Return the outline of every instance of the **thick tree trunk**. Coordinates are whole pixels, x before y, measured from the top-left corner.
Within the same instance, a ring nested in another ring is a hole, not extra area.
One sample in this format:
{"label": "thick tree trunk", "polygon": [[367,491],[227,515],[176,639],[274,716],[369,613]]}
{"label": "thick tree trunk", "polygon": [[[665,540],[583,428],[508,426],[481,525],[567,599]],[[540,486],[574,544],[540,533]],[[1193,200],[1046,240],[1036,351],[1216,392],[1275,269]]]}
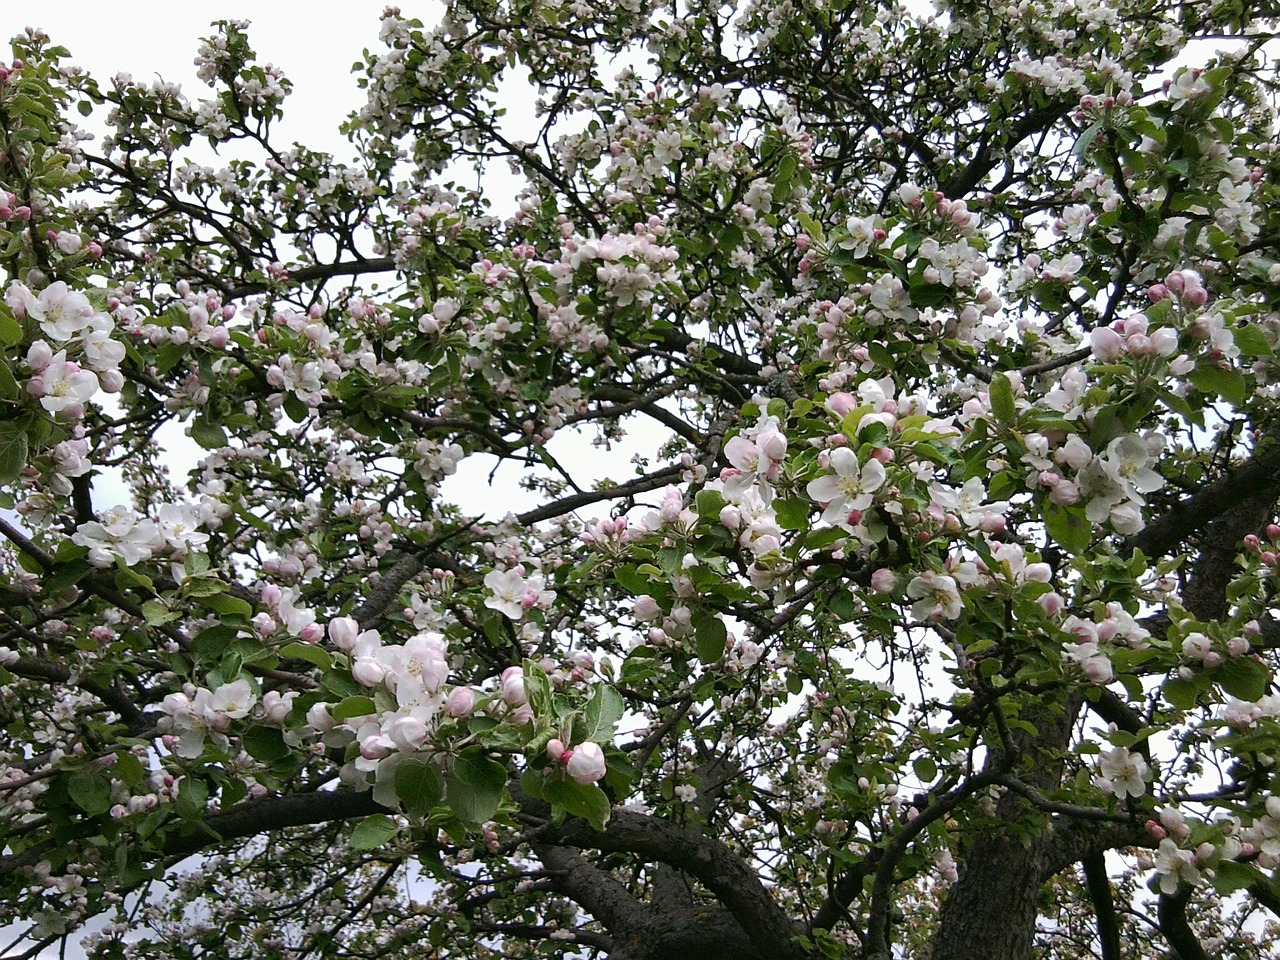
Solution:
{"label": "thick tree trunk", "polygon": [[[964,858],[962,873],[947,895],[931,960],[1031,960],[1039,908],[1039,894],[1049,857],[1052,835],[1047,828],[1032,834],[1023,820],[1034,813],[1024,798],[1008,792],[997,804],[996,821],[989,832],[974,837]],[[1058,787],[1062,774],[1061,754],[1080,708],[1080,700],[1074,696],[1065,702],[1041,702],[1024,710],[1021,717],[1034,725],[1037,733],[1017,732],[1012,735],[1012,774],[1027,785],[1043,791]],[[992,750],[985,767],[991,771],[1010,765],[1009,754],[1002,750]]]}
{"label": "thick tree trunk", "polygon": [[932,960],[1030,960],[1032,956],[1045,847],[1042,842],[1034,842],[1028,848],[1016,831],[1002,830],[979,840],[973,845],[962,876],[953,887],[943,908],[941,927]]}

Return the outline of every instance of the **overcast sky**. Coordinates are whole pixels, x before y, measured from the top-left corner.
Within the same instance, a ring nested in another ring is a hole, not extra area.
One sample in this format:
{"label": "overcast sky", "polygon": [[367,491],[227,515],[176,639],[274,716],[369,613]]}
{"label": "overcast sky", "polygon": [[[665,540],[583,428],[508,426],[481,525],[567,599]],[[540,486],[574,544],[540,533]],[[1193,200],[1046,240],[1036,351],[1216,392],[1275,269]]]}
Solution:
{"label": "overcast sky", "polygon": [[[103,81],[124,70],[140,81],[159,77],[182,84],[192,98],[201,96],[206,87],[196,78],[193,62],[201,37],[211,34],[210,23],[221,18],[251,20],[250,40],[260,59],[280,66],[296,86],[286,106],[285,136],[317,145],[318,136],[332,139],[333,148],[342,142],[335,131],[338,123],[364,100],[349,69],[365,49],[378,50],[379,18],[386,0],[347,0],[322,5],[276,0],[215,0],[209,3],[176,3],[171,0],[119,0],[113,4],[95,0],[6,0],[0,7],[0,27],[6,40],[27,26],[42,27],[56,42],[70,49],[72,60]],[[435,18],[434,3],[414,3],[404,5],[405,13],[429,22]]]}
{"label": "overcast sky", "polygon": [[[364,105],[364,95],[350,69],[365,50],[382,51],[378,35],[385,0],[348,0],[324,4],[322,17],[316,4],[281,0],[217,0],[189,5],[166,0],[119,0],[111,5],[98,0],[0,0],[0,33],[5,41],[4,58],[9,57],[7,40],[28,26],[39,27],[71,53],[71,61],[104,82],[123,70],[141,82],[158,77],[181,84],[191,99],[202,98],[208,89],[197,77],[193,62],[202,37],[212,33],[211,22],[221,19],[250,20],[249,38],[260,62],[277,64],[295,85],[277,129],[280,143],[298,141],[348,159],[350,146],[337,128],[350,112]],[[463,463],[458,475],[446,482],[445,495],[471,513],[493,517],[531,505],[529,496],[514,487],[520,471],[509,466],[493,478],[503,495],[496,497],[489,473],[495,461],[477,457]],[[586,483],[610,474],[625,479],[629,454],[639,447],[635,437],[604,459],[584,441],[564,436],[556,439],[557,454],[572,462]],[[510,104],[510,136],[532,136],[532,112],[521,102],[532,95],[518,75],[507,82],[504,95]],[[186,424],[166,426],[160,439],[176,457],[175,479],[182,481],[185,464],[197,461],[201,452],[180,433]],[[94,505],[101,510],[129,499],[125,487],[111,474],[99,474],[94,485]],[[498,170],[485,186],[499,213],[511,205],[503,199],[514,195],[515,179]],[[405,15],[433,26],[442,8],[432,0],[405,0],[399,4]],[[217,162],[212,158],[194,157],[200,162]],[[93,131],[93,120],[82,121]]]}

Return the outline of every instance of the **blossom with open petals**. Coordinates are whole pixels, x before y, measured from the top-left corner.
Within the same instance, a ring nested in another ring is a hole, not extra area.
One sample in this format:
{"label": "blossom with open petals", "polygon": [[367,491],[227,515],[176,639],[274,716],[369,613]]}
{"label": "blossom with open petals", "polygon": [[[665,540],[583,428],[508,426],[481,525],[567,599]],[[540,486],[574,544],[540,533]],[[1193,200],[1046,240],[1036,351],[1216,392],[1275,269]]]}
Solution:
{"label": "blossom with open petals", "polygon": [[842,446],[829,454],[832,473],[825,474],[809,482],[805,490],[811,499],[827,504],[821,520],[838,525],[855,525],[849,521],[851,512],[865,510],[873,503],[874,493],[884,483],[886,476],[884,465],[875,459],[869,459],[866,464],[860,465],[856,453]]}
{"label": "blossom with open petals", "polygon": [[94,372],[82,369],[78,364],[67,360],[65,351],[60,351],[51,358],[38,378],[41,405],[50,413],[57,414],[75,405],[80,405],[91,398],[99,389],[98,377]]}
{"label": "blossom with open petals", "polygon": [[912,614],[919,620],[940,619],[954,619],[962,613],[963,607],[956,580],[952,577],[932,571],[926,571],[910,581],[907,587],[907,595],[915,601],[912,606]]}
{"label": "blossom with open petals", "polygon": [[1102,753],[1098,765],[1098,773],[1094,779],[1095,784],[1104,792],[1114,795],[1118,799],[1122,800],[1128,797],[1140,798],[1146,791],[1145,776],[1148,771],[1147,763],[1142,756],[1131,752],[1127,747],[1115,747]]}

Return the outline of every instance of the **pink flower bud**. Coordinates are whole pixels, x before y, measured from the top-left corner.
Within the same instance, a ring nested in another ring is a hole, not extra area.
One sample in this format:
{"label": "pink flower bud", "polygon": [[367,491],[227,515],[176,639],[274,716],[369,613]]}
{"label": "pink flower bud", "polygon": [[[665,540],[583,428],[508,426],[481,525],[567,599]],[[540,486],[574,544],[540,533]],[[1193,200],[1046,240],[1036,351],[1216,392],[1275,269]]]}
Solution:
{"label": "pink flower bud", "polygon": [[838,392],[829,396],[825,405],[828,410],[834,414],[842,417],[846,415],[858,406],[858,398],[846,392]]}
{"label": "pink flower bud", "polygon": [[1070,506],[1079,502],[1080,496],[1076,483],[1064,481],[1057,484],[1049,494],[1049,499],[1062,506]]}
{"label": "pink flower bud", "polygon": [[358,657],[352,665],[351,670],[353,678],[366,687],[371,687],[381,683],[386,674],[385,666],[374,657]]}
{"label": "pink flower bud", "polygon": [[1099,685],[1105,685],[1113,679],[1113,671],[1110,661],[1103,656],[1089,657],[1083,664],[1083,671],[1086,677],[1092,682]]}
{"label": "pink flower bud", "polygon": [[43,372],[52,360],[54,354],[51,346],[45,340],[39,340],[32,344],[27,353],[26,360],[33,373],[38,374]]}
{"label": "pink flower bud", "polygon": [[329,639],[338,650],[349,651],[355,645],[356,639],[360,631],[358,622],[350,617],[337,617],[329,622],[327,630]]}
{"label": "pink flower bud", "polygon": [[453,688],[444,704],[444,712],[455,719],[463,717],[470,717],[472,712],[476,707],[476,695],[474,690],[467,686],[458,686]]}
{"label": "pink flower bud", "polygon": [[1057,592],[1049,592],[1038,598],[1037,602],[1046,615],[1051,618],[1056,618],[1061,614],[1065,606],[1063,598]]}
{"label": "pink flower bud", "polygon": [[661,615],[661,608],[655,599],[648,595],[642,595],[636,599],[633,608],[633,613],[636,618],[642,621],[646,621],[651,620]]}
{"label": "pink flower bud", "polygon": [[1108,327],[1099,327],[1090,332],[1090,346],[1093,357],[1098,360],[1105,362],[1113,362],[1124,356],[1126,349],[1125,342],[1116,331]]}
{"label": "pink flower bud", "polygon": [[895,572],[887,568],[882,568],[873,572],[870,581],[872,589],[876,592],[886,594],[893,593],[899,585],[899,577]]}
{"label": "pink flower bud", "polygon": [[533,722],[534,716],[532,709],[528,704],[524,704],[512,711],[510,719],[513,724],[520,725],[525,725]]}
{"label": "pink flower bud", "polygon": [[566,771],[570,777],[580,784],[588,784],[593,783],[601,779],[607,771],[607,766],[602,749],[599,745],[592,742],[586,742],[573,749],[572,754],[566,765]]}
{"label": "pink flower bud", "polygon": [[561,740],[557,739],[552,739],[547,743],[546,752],[549,758],[554,762],[567,762],[566,753],[571,756],[572,752],[567,749]]}
{"label": "pink flower bud", "polygon": [[527,696],[522,667],[514,666],[504,670],[502,674],[502,695],[504,700],[509,706],[516,707],[524,705],[527,701]]}
{"label": "pink flower bud", "polygon": [[272,723],[281,724],[287,719],[291,708],[291,703],[294,695],[283,696],[277,691],[271,690],[264,693],[262,704],[266,719]]}

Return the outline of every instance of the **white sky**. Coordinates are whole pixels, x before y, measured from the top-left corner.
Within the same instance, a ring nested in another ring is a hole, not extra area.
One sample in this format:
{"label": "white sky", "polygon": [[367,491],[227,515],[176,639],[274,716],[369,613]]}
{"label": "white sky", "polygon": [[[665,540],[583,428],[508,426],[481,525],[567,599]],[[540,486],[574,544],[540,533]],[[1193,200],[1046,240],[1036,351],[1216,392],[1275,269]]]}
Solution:
{"label": "white sky", "polygon": [[[387,0],[346,0],[324,3],[302,3],[289,0],[222,0],[188,5],[167,0],[120,0],[112,5],[98,0],[4,0],[0,15],[0,35],[6,42],[0,58],[9,59],[7,40],[27,26],[42,27],[55,42],[70,49],[71,61],[104,82],[123,70],[142,82],[159,77],[182,84],[191,98],[203,97],[206,87],[196,78],[193,60],[201,37],[211,33],[210,22],[216,19],[250,19],[250,41],[260,60],[280,66],[295,88],[285,107],[285,119],[278,127],[283,142],[297,140],[345,158],[349,149],[337,125],[364,101],[350,68],[365,49],[378,50],[379,16]],[[469,462],[446,486],[446,495],[474,513],[486,513],[491,519],[527,504],[513,483],[517,470],[504,470],[495,490],[488,485],[488,462]],[[577,470],[586,462],[592,465],[585,472],[600,477],[610,465],[617,479],[629,475],[625,455],[600,456],[600,452],[566,438],[568,449],[558,446]],[[401,0],[405,14],[432,23],[440,9],[430,0]],[[95,490],[99,509],[127,498],[126,492],[108,480]],[[187,440],[169,433],[169,443],[195,459],[199,454]],[[618,452],[627,453],[652,443],[642,430]],[[66,957],[84,957],[73,935]],[[12,937],[13,931],[0,928],[0,950]],[[583,511],[584,518],[605,512],[604,504]]]}
{"label": "white sky", "polygon": [[[324,4],[257,0],[217,0],[213,3],[178,3],[171,0],[123,0],[110,4],[95,0],[6,0],[0,7],[0,57],[6,64],[11,56],[8,40],[28,26],[43,28],[55,42],[69,49],[71,60],[103,82],[123,70],[141,81],[158,77],[181,83],[191,97],[200,97],[207,88],[196,77],[193,62],[201,38],[213,32],[209,24],[216,19],[250,19],[250,41],[261,60],[276,63],[295,84],[280,131],[286,138],[345,155],[345,141],[336,129],[347,114],[361,105],[364,97],[349,69],[365,49],[378,50],[379,17],[386,0],[345,0]],[[436,16],[431,2],[421,3],[405,11],[428,22]],[[71,960],[83,957],[78,934],[71,937],[65,956]],[[124,498],[123,492],[103,493],[96,506],[108,506]],[[0,927],[0,950],[12,940],[17,931]],[[48,956],[59,956],[55,947]]]}
{"label": "white sky", "polygon": [[[0,29],[6,41],[29,25],[43,28],[53,40],[71,51],[72,61],[103,81],[124,70],[140,81],[159,77],[182,84],[194,98],[207,89],[196,77],[193,62],[201,37],[211,34],[210,22],[220,19],[250,19],[250,42],[261,60],[279,65],[296,86],[287,104],[283,132],[290,138],[336,149],[343,141],[335,131],[340,121],[364,100],[349,69],[365,49],[378,50],[379,17],[386,0],[348,0],[326,3],[232,0],[188,4],[162,0],[120,0],[114,4],[95,0],[5,0],[0,18]],[[430,0],[405,10],[429,23],[437,14]]]}

